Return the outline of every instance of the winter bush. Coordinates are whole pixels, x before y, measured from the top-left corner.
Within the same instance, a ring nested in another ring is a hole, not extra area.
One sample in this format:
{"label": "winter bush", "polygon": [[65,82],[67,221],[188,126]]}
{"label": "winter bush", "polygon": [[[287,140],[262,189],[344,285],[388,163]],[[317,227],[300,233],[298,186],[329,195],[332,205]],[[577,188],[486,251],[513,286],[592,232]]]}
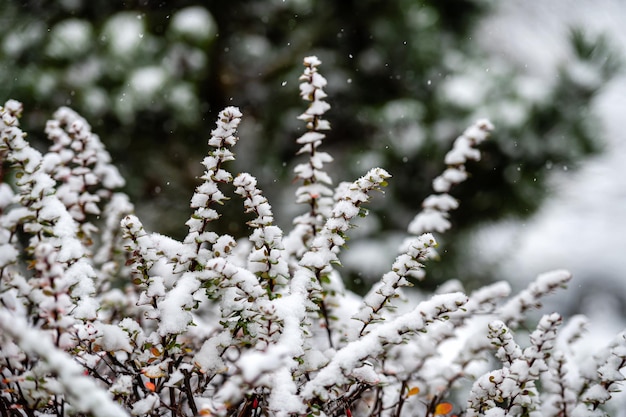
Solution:
{"label": "winter bush", "polygon": [[[407,238],[389,270],[363,298],[345,290],[340,276],[339,253],[344,248],[355,217],[368,215],[365,206],[375,192],[384,188],[391,174],[376,167],[354,182],[334,184],[324,167],[333,159],[320,148],[330,125],[323,115],[330,109],[324,90],[327,81],[318,71],[319,59],[308,56],[300,86],[300,96],[310,104],[299,118],[307,127],[298,141],[302,163],[295,167],[296,201],[305,207],[287,234],[274,224],[273,210],[251,174],[229,172],[242,114],[235,106],[222,110],[208,142],[210,151],[203,161],[205,171],[190,204],[193,213],[187,222],[189,232],[181,241],[145,230],[127,197],[118,190],[125,184],[96,134],[83,118],[68,108],[59,108],[45,128],[52,145],[44,155],[30,146],[19,126],[22,104],[10,99],[1,109],[0,282],[0,411],[2,416],[128,415],[305,416],[604,416],[611,412],[609,401],[622,380],[626,357],[626,334],[617,335],[613,343],[592,353],[580,347],[587,319],[579,315],[564,322],[557,313],[545,314],[528,333],[529,316],[546,295],[566,285],[572,276],[564,270],[541,274],[527,289],[514,296],[504,281],[465,294],[458,281],[442,285],[436,294],[420,299],[406,288],[425,277],[423,262],[435,256],[435,236],[450,228],[449,213],[460,205],[448,192],[467,178],[466,161],[480,159],[479,146],[493,128],[488,120],[480,120],[460,135],[445,158],[447,169],[433,181],[434,193],[423,201],[423,209],[408,226]],[[211,231],[229,194],[238,195],[248,216],[249,238],[240,240]]]}

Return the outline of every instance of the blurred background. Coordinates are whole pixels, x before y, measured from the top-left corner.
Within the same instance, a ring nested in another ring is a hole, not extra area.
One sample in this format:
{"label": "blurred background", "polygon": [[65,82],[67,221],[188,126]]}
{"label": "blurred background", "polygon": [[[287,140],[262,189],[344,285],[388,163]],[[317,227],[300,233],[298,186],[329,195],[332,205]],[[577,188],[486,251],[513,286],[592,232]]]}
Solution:
{"label": "blurred background", "polygon": [[[347,285],[362,293],[389,268],[408,224],[431,191],[431,180],[444,169],[443,158],[455,138],[477,118],[488,117],[497,128],[483,148],[483,160],[468,166],[472,178],[452,191],[462,206],[452,214],[453,230],[439,237],[441,260],[428,264],[428,277],[419,287],[432,290],[446,279],[457,278],[470,290],[493,280],[508,279],[519,289],[540,272],[556,268],[570,268],[576,277],[569,294],[554,301],[566,312],[583,311],[617,319],[626,316],[625,253],[626,177],[626,136],[621,122],[626,114],[626,80],[622,66],[626,42],[626,2],[615,0],[554,0],[546,2],[471,0],[266,0],[225,1],[6,0],[0,3],[0,97],[21,100],[25,106],[24,127],[35,147],[46,149],[45,122],[59,106],[69,105],[88,119],[128,181],[126,189],[148,229],[178,238],[185,236],[189,200],[203,170],[201,163],[218,112],[226,105],[238,105],[244,114],[233,172],[247,171],[255,175],[275,209],[279,225],[288,231],[292,217],[305,209],[293,206],[293,167],[297,162],[295,140],[304,130],[297,117],[306,107],[297,94],[303,56],[316,55],[323,61],[320,71],[328,80],[331,130],[322,148],[336,158],[328,168],[336,183],[357,178],[371,168],[380,165],[394,175],[384,196],[375,196],[370,214],[353,232],[343,263]],[[240,237],[248,234],[238,210],[226,210],[218,231]]]}

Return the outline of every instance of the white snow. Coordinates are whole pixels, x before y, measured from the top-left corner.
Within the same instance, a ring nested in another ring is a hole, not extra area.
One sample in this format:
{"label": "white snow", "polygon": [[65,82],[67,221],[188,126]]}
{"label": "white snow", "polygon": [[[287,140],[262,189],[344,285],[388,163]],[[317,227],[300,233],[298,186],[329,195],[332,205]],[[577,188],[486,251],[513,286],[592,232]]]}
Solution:
{"label": "white snow", "polygon": [[131,413],[133,415],[142,416],[147,415],[159,405],[160,401],[159,396],[154,393],[141,400],[134,403]]}
{"label": "white snow", "polygon": [[325,135],[318,132],[312,131],[308,131],[299,138],[297,139],[297,143],[303,144],[308,143],[319,141],[325,138]]}
{"label": "white snow", "polygon": [[133,12],[122,12],[117,14],[108,20],[103,31],[104,39],[107,40],[112,53],[118,56],[129,58],[137,51],[141,44],[145,29],[143,20],[138,18],[137,13]]}
{"label": "white snow", "polygon": [[306,114],[313,115],[318,115],[318,116],[323,114],[330,109],[330,106],[327,102],[319,100],[317,100],[312,102],[308,109],[307,108]]}
{"label": "white snow", "polygon": [[448,218],[448,213],[430,209],[426,209],[418,214],[411,222],[408,227],[409,234],[420,234],[424,232],[443,232],[447,230],[452,226]]}
{"label": "white snow", "polygon": [[215,35],[217,31],[217,26],[215,21],[207,9],[200,6],[191,6],[183,9],[175,13],[172,18],[169,30],[176,34],[181,35],[199,41],[204,41]]}
{"label": "white snow", "polygon": [[128,333],[118,326],[106,324],[99,322],[94,322],[94,326],[99,332],[98,341],[103,350],[110,352],[115,352],[121,350],[129,353],[133,351],[133,349],[130,344]]}
{"label": "white snow", "polygon": [[53,28],[50,34],[50,40],[46,49],[46,53],[51,56],[57,58],[70,58],[85,52],[90,48],[93,36],[91,23],[83,20],[72,18],[57,23]]}
{"label": "white snow", "polygon": [[18,257],[19,252],[15,248],[12,244],[4,243],[6,244],[0,244],[0,268],[4,268],[5,266],[10,264],[14,262]]}
{"label": "white snow", "polygon": [[150,66],[137,69],[132,73],[129,79],[129,84],[132,89],[134,94],[138,100],[151,100],[163,87],[167,80],[167,74],[163,68],[155,66]]}
{"label": "white snow", "polygon": [[162,336],[180,333],[186,329],[192,321],[192,317],[188,310],[194,305],[193,293],[199,288],[200,284],[193,274],[185,274],[176,282],[176,286],[168,292],[164,300],[159,303],[160,314],[159,333]]}
{"label": "white snow", "polygon": [[423,201],[422,206],[425,208],[430,208],[437,209],[443,211],[450,211],[458,208],[459,204],[457,200],[452,197],[448,194],[442,194],[438,195],[430,195]]}
{"label": "white snow", "polygon": [[476,77],[459,75],[454,77],[443,84],[443,92],[445,96],[450,102],[455,103],[464,107],[477,107],[480,105],[485,103],[485,92],[483,87]]}

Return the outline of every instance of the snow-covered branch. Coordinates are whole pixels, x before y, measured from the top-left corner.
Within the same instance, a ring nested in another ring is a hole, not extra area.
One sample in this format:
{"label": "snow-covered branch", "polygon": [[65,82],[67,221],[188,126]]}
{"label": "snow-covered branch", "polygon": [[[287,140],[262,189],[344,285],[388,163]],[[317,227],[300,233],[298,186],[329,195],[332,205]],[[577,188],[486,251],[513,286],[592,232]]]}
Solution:
{"label": "snow-covered branch", "polygon": [[422,204],[422,210],[411,222],[408,227],[409,234],[418,235],[429,232],[436,232],[443,233],[451,227],[450,221],[448,220],[450,211],[457,209],[459,205],[458,201],[448,194],[453,186],[465,181],[468,176],[465,165],[468,160],[480,161],[481,152],[475,147],[485,140],[493,129],[493,125],[487,119],[481,119],[465,130],[453,143],[453,148],[445,155],[445,162],[447,166],[443,173],[434,179],[432,185],[436,193],[427,197]]}
{"label": "snow-covered branch", "polygon": [[[0,310],[0,326],[3,349],[12,350],[16,347],[22,350],[27,354],[37,358],[42,362],[44,370],[56,376],[55,381],[44,379],[41,387],[33,387],[29,389],[37,396],[37,390],[49,390],[52,395],[60,393],[65,394],[69,411],[88,413],[96,417],[112,417],[129,416],[128,412],[115,401],[111,397],[95,380],[85,375],[85,370],[68,354],[58,349],[45,333],[32,328],[23,318],[15,316],[4,310]],[[24,409],[23,404],[17,403],[18,407],[11,407],[16,410]],[[24,389],[28,389],[29,382],[23,381]],[[43,379],[43,375],[31,374]],[[3,405],[7,404],[3,400]]]}

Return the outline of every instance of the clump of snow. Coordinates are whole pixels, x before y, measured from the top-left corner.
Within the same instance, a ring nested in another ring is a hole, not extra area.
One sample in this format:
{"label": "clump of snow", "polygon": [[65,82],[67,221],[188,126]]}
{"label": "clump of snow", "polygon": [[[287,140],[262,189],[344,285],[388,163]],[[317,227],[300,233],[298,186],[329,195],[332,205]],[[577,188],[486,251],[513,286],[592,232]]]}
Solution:
{"label": "clump of snow", "polygon": [[94,325],[98,332],[98,341],[102,348],[104,350],[108,352],[115,352],[121,350],[129,353],[133,351],[133,349],[130,344],[128,333],[116,325],[112,325],[96,322]]}
{"label": "clump of snow", "polygon": [[133,90],[130,93],[133,97],[141,103],[153,100],[166,83],[167,79],[167,75],[162,67],[151,66],[136,69],[129,77],[128,81],[129,87]]}
{"label": "clump of snow", "polygon": [[191,6],[178,11],[172,16],[170,25],[168,29],[171,34],[180,36],[198,42],[205,42],[215,36],[217,32],[217,25],[213,17],[205,7],[197,6]]}
{"label": "clump of snow", "polygon": [[141,416],[148,415],[159,405],[160,401],[159,396],[154,393],[149,395],[145,398],[135,403],[134,404],[131,411],[131,415]]}
{"label": "clump of snow", "polygon": [[8,265],[15,262],[19,253],[15,247],[11,244],[0,244],[0,268],[3,268]]}
{"label": "clump of snow", "polygon": [[194,304],[193,293],[199,288],[200,284],[196,278],[189,273],[178,280],[175,287],[168,293],[163,301],[159,304],[160,314],[159,333],[163,336],[170,334],[177,334],[182,332],[189,326],[192,321],[192,317],[188,310],[190,310]]}
{"label": "clump of snow", "polygon": [[50,34],[49,42],[46,48],[46,53],[50,56],[56,58],[72,58],[82,54],[89,50],[92,46],[93,32],[92,25],[87,21],[73,18],[61,21],[54,26]]}
{"label": "clump of snow", "polygon": [[116,56],[124,58],[128,61],[137,52],[142,42],[145,31],[144,21],[138,17],[136,12],[121,12],[108,19],[103,30],[103,35],[112,53]]}
{"label": "clump of snow", "polygon": [[468,108],[477,107],[485,102],[485,90],[479,80],[475,77],[471,76],[457,75],[450,79],[446,80],[442,87],[442,92],[449,102]]}

